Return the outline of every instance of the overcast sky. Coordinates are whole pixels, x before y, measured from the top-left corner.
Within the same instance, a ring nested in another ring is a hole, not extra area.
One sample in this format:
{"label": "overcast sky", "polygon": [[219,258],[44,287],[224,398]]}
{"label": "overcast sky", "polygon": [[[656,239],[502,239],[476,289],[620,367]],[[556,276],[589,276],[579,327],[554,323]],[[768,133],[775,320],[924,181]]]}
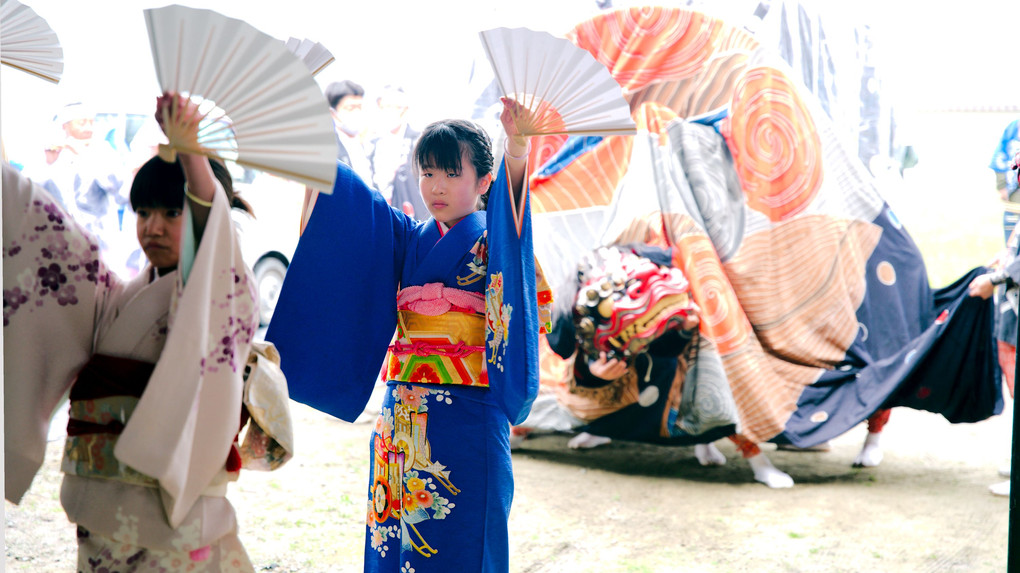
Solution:
{"label": "overcast sky", "polygon": [[[244,20],[265,33],[281,39],[293,36],[323,42],[338,60],[317,77],[320,84],[349,77],[371,89],[390,82],[404,85],[430,117],[461,114],[468,96],[464,88],[473,63],[480,55],[477,31],[498,26],[525,26],[561,35],[578,22],[598,11],[595,0],[363,0],[282,0],[271,2],[263,0],[180,0],[179,4],[207,8]],[[970,0],[956,8],[936,10],[910,0],[860,0],[856,2],[819,2],[827,10],[847,10],[840,18],[867,18],[879,34],[886,87],[907,105],[965,102],[989,105],[1020,104],[1019,42],[1020,9],[1016,0]],[[142,10],[146,7],[159,7],[168,3],[148,0],[24,0],[57,32],[66,57],[63,81],[55,86],[3,66],[0,105],[5,139],[9,149],[65,103],[84,98],[98,106],[148,113],[158,90]],[[756,0],[721,0],[713,4],[744,12],[753,11]]]}

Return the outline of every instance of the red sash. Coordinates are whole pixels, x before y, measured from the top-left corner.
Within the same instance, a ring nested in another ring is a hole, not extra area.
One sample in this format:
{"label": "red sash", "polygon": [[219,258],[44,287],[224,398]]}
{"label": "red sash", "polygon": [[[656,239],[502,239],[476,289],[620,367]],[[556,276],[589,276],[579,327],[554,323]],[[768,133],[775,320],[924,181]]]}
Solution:
{"label": "red sash", "polygon": [[[70,401],[92,400],[116,396],[128,396],[140,398],[155,367],[155,364],[131,359],[99,354],[94,354],[79,373],[70,393]],[[118,435],[123,431],[124,424],[117,419],[105,425],[71,418],[68,422],[67,435],[72,436],[100,433],[106,433]]]}

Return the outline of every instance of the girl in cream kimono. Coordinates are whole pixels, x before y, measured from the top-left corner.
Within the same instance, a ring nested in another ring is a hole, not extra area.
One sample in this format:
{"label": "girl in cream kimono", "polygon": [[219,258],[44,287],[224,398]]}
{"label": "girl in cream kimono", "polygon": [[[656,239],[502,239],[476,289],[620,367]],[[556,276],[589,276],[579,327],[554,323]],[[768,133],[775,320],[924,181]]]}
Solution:
{"label": "girl in cream kimono", "polygon": [[[242,375],[258,319],[251,272],[244,266],[230,216],[230,207],[244,204],[233,195],[229,173],[220,163],[199,155],[180,154],[173,164],[155,156],[140,168],[131,188],[130,202],[137,215],[137,236],[150,264],[133,280],[123,283],[105,268],[95,240],[64,212],[51,197],[8,165],[3,165],[3,226],[5,445],[6,497],[16,503],[27,490],[44,457],[46,430],[51,414],[69,391],[70,413],[62,466],[61,502],[70,521],[77,524],[78,571],[253,571],[238,537],[234,511],[225,496],[227,482],[236,479],[243,462],[236,441],[242,419]],[[177,95],[165,94],[157,100],[157,120]],[[284,460],[278,448],[266,454]]]}

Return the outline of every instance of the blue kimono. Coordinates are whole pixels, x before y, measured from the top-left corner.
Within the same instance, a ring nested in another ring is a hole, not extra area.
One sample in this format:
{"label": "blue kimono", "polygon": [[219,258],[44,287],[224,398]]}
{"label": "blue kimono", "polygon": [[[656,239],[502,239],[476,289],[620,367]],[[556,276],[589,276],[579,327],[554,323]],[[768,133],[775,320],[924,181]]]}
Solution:
{"label": "blue kimono", "polygon": [[471,214],[446,231],[433,218],[421,223],[392,208],[344,165],[339,165],[333,195],[319,197],[290,267],[267,338],[278,347],[292,398],[351,422],[362,412],[386,357],[387,391],[370,445],[371,467],[364,571],[398,572],[409,567],[418,573],[433,571],[508,571],[508,520],[513,491],[508,428],[526,418],[538,389],[538,346],[539,325],[528,193],[516,210],[504,167],[499,170],[486,211]]}

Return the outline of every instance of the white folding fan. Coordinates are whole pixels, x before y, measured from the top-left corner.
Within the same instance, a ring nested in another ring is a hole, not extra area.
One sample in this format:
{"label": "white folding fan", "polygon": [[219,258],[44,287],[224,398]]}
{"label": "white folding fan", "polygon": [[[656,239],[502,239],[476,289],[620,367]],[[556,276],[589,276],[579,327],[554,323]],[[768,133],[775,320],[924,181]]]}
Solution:
{"label": "white folding fan", "polygon": [[480,32],[480,37],[502,94],[515,100],[531,112],[531,122],[516,125],[524,136],[557,134],[600,135],[635,134],[636,126],[630,115],[630,108],[622,93],[622,89],[604,65],[600,63],[588,52],[564,38],[555,37],[548,33],[522,28],[497,28]]}
{"label": "white folding fan", "polygon": [[59,82],[63,69],[63,52],[56,34],[45,20],[28,7],[15,0],[0,0],[0,62],[55,83]]}
{"label": "white folding fan", "polygon": [[308,69],[312,76],[316,75],[335,60],[331,52],[320,43],[307,39],[298,39],[291,36],[285,43],[286,47],[300,59]]}
{"label": "white folding fan", "polygon": [[164,118],[169,144],[161,148],[161,155],[170,160],[175,150],[221,158],[296,181],[323,192],[331,192],[336,172],[337,141],[327,101],[306,67],[281,41],[259,31],[245,22],[208,10],[173,5],[144,11],[160,89],[185,95],[198,105],[202,118],[197,139],[185,128],[174,105],[171,116]]}

